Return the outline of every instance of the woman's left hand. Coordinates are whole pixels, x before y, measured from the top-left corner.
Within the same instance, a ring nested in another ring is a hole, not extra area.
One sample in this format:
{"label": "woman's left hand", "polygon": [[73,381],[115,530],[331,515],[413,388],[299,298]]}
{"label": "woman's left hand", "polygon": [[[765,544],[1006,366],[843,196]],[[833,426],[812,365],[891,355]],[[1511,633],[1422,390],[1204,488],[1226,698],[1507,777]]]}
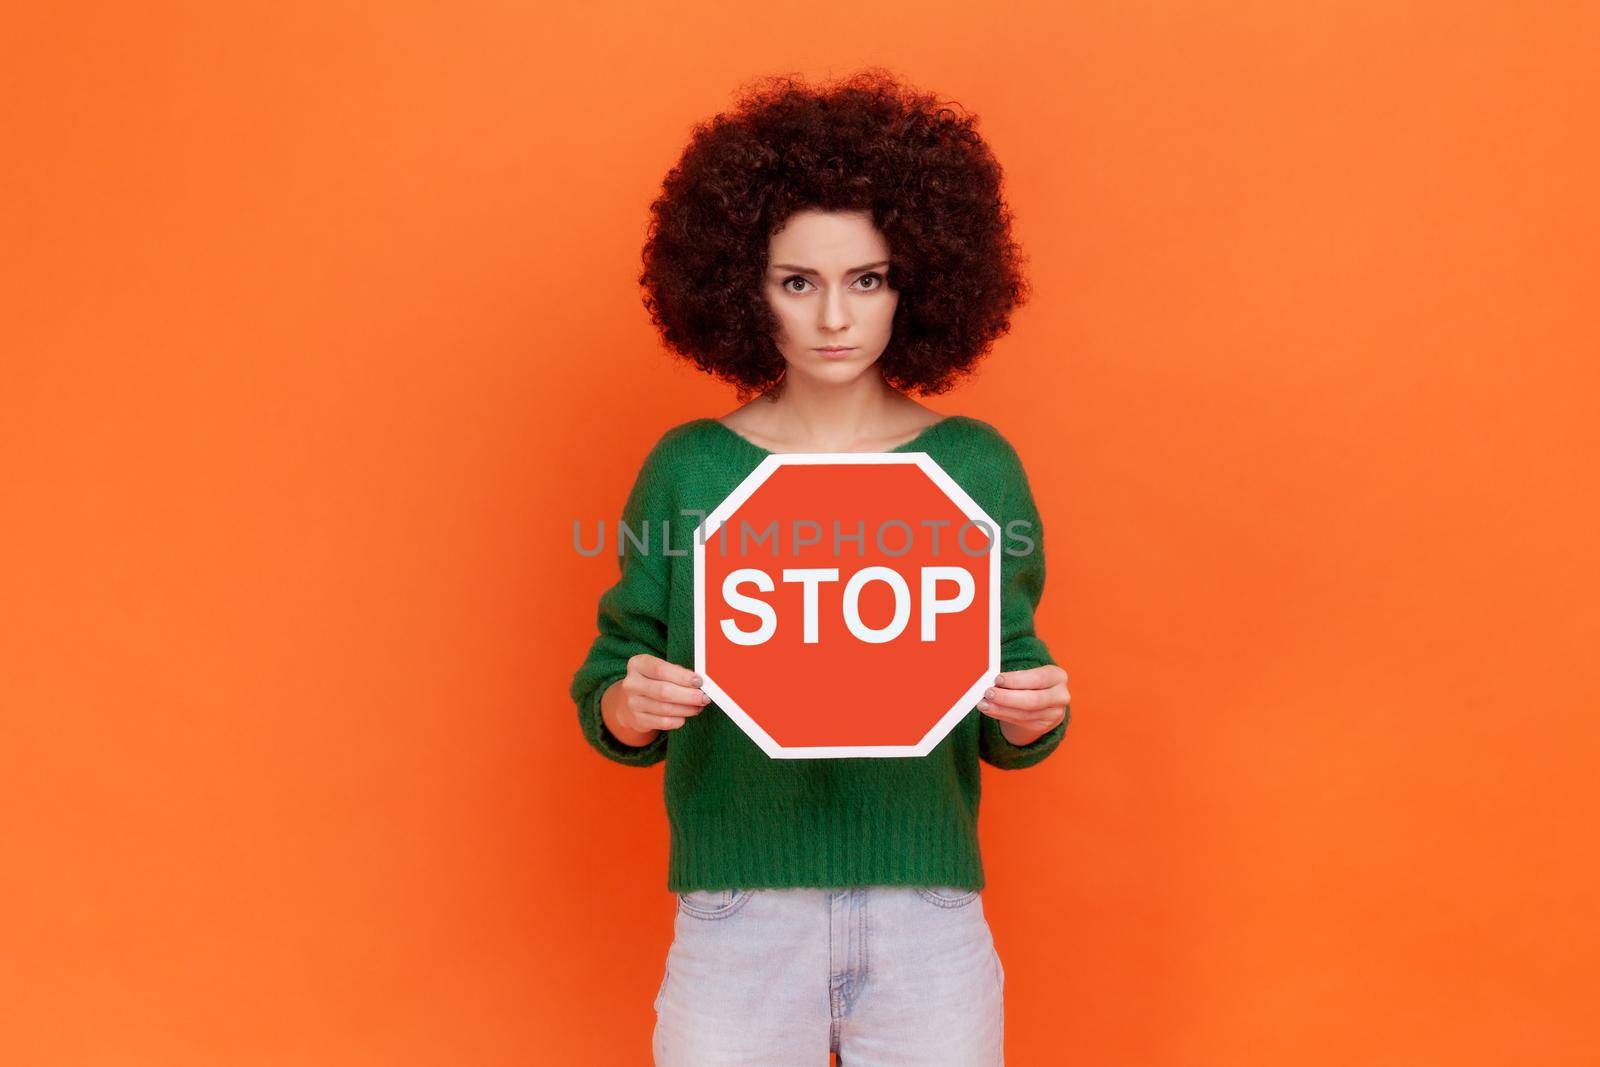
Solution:
{"label": "woman's left hand", "polygon": [[1001,721],[1001,733],[1009,743],[1020,747],[1028,744],[1049,732],[1064,719],[1070,698],[1067,686],[1067,673],[1056,664],[1045,664],[1035,668],[1005,672],[997,677],[993,686],[986,691],[977,707],[984,713]]}

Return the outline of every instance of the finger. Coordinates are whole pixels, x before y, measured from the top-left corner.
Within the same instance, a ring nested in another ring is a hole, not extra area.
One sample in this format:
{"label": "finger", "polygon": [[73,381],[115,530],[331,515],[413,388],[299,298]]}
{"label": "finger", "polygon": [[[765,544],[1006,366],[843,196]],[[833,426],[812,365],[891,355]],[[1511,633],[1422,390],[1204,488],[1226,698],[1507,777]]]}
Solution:
{"label": "finger", "polygon": [[1029,718],[1026,713],[995,705],[991,702],[981,702],[978,706],[981,713],[998,720],[1020,724],[1026,724]]}
{"label": "finger", "polygon": [[645,684],[645,693],[667,703],[695,706],[702,706],[710,702],[710,697],[702,689],[672,682],[651,680]]}
{"label": "finger", "polygon": [[699,676],[692,670],[661,658],[647,654],[640,654],[639,673],[645,677],[691,687],[697,685],[696,680]]}
{"label": "finger", "polygon": [[702,709],[701,705],[691,705],[673,702],[656,700],[648,697],[640,697],[640,706],[644,711],[654,714],[672,717],[685,717],[699,714]]}
{"label": "finger", "polygon": [[1005,707],[1020,710],[1036,710],[1064,702],[1053,689],[1025,689],[993,688],[985,693],[984,699]]}
{"label": "finger", "polygon": [[1043,689],[1066,681],[1066,672],[1055,664],[1045,664],[1038,667],[1021,670],[1011,670],[1003,672],[997,676],[993,684],[998,687],[1017,689]]}
{"label": "finger", "polygon": [[1021,711],[991,707],[986,713],[995,718],[1034,730],[1042,731],[1054,728],[1065,716],[1060,709],[1054,707],[1036,711]]}
{"label": "finger", "polygon": [[678,716],[654,714],[647,712],[639,712],[638,717],[646,729],[678,729],[684,724],[684,718]]}

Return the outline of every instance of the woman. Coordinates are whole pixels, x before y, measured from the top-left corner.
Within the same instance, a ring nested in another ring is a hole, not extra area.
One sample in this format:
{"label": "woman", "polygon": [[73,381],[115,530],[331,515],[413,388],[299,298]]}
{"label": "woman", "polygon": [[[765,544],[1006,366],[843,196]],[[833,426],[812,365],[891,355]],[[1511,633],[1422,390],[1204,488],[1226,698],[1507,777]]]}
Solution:
{"label": "woman", "polygon": [[[697,418],[667,429],[647,455],[623,510],[624,525],[646,541],[623,554],[620,580],[600,598],[597,636],[570,689],[586,739],[607,758],[636,767],[663,761],[670,836],[668,888],[678,895],[674,937],[656,1004],[654,1051],[657,1065],[824,1064],[831,1049],[843,1064],[983,1067],[1003,1063],[1003,970],[981,907],[984,878],[976,831],[980,760],[1005,770],[1035,765],[1059,745],[1069,716],[1066,677],[1032,627],[1044,580],[1042,528],[1018,454],[990,423],[962,415],[943,416],[906,395],[943,393],[976,365],[1027,293],[994,158],[968,117],[872,68],[825,89],[786,78],[769,79],[742,94],[737,107],[698,126],[653,205],[642,276],[646,304],[669,349],[736,388],[741,406],[717,418]],[[1030,548],[1002,554],[1001,673],[984,701],[925,757],[772,760],[710,700],[693,671],[693,527],[772,452],[884,452],[914,449],[929,453],[1007,532],[1020,523]]]}

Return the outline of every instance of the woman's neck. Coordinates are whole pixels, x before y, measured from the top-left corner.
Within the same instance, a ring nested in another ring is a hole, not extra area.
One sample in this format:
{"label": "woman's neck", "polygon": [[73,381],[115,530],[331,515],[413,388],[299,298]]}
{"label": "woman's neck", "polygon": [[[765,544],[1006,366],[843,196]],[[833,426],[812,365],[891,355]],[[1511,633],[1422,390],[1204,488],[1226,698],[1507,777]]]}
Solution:
{"label": "woman's neck", "polygon": [[942,416],[888,386],[879,378],[876,386],[861,388],[840,387],[812,388],[786,380],[777,394],[760,396],[720,420],[749,437],[765,448],[812,451],[861,451],[893,448]]}

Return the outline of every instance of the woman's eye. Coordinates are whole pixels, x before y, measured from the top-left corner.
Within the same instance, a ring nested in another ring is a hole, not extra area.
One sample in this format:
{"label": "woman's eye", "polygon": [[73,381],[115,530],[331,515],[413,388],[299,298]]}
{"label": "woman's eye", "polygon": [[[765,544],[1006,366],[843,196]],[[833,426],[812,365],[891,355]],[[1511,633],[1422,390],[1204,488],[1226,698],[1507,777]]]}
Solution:
{"label": "woman's eye", "polygon": [[[799,275],[795,275],[785,278],[780,284],[785,290],[794,293],[800,293],[805,291],[805,287],[811,284],[809,280]],[[857,280],[858,283],[870,279],[872,284],[862,287],[867,291],[875,290],[884,286],[884,278],[876,272],[870,272],[860,276]],[[800,287],[791,287],[791,283],[800,283]]]}

